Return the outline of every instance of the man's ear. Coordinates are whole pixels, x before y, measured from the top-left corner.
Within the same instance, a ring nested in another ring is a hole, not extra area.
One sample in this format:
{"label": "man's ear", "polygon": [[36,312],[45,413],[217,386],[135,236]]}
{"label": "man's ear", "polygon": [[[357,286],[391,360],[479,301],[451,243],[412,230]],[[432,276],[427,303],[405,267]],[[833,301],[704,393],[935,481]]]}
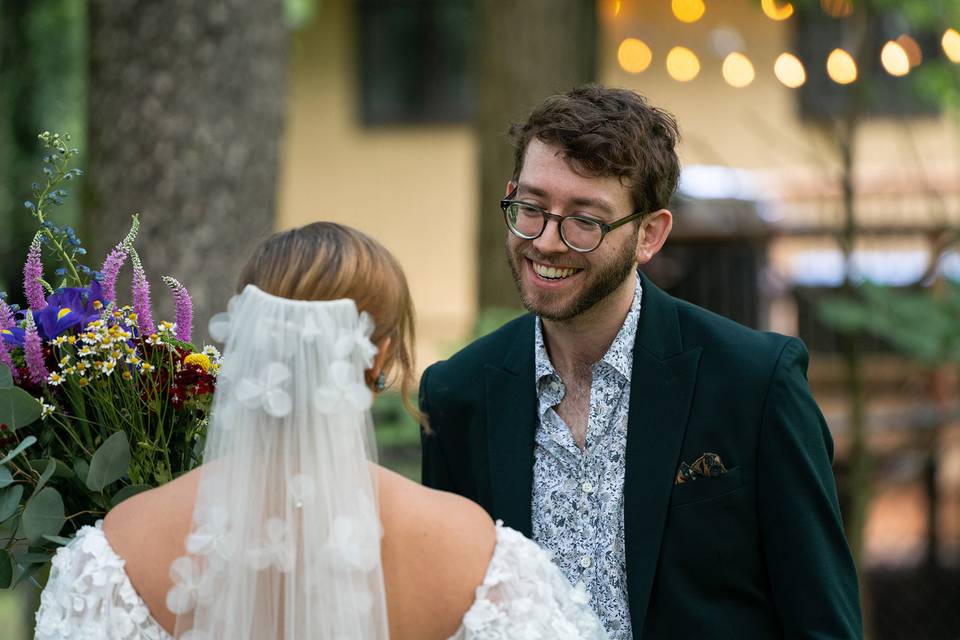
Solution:
{"label": "man's ear", "polygon": [[505,197],[510,195],[517,187],[517,183],[510,179],[506,184]]}
{"label": "man's ear", "polygon": [[643,219],[638,237],[636,256],[637,263],[641,265],[650,261],[659,251],[667,239],[672,228],[672,213],[664,208],[649,214]]}

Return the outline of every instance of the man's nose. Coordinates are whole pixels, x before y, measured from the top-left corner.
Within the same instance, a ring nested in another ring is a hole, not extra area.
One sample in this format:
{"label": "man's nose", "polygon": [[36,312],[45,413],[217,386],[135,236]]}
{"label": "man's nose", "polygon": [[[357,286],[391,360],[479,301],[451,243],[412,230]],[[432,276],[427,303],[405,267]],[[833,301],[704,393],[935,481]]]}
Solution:
{"label": "man's nose", "polygon": [[554,220],[549,220],[540,236],[533,241],[533,246],[542,253],[561,253],[565,252],[569,249],[563,242],[560,233],[560,229],[558,221]]}

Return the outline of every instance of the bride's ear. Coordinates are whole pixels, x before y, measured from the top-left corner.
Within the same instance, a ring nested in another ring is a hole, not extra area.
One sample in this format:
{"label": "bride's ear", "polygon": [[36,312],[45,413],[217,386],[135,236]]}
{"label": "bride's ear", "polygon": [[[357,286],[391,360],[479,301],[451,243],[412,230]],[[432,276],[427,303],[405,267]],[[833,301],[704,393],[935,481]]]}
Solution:
{"label": "bride's ear", "polygon": [[374,359],[373,366],[365,372],[365,379],[368,386],[374,388],[377,380],[383,371],[386,364],[389,353],[389,348],[391,343],[391,339],[388,335],[380,341],[377,345],[378,352]]}

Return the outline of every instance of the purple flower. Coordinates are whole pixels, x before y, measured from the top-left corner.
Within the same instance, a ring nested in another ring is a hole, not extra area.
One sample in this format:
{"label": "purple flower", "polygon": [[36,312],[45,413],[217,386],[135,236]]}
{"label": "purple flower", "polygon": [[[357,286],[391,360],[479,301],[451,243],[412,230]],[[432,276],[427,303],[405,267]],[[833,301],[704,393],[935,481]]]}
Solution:
{"label": "purple flower", "polygon": [[46,304],[43,287],[41,281],[43,274],[43,266],[41,260],[41,252],[40,237],[38,233],[31,244],[24,267],[24,289],[28,304],[31,309],[36,310],[42,309]]}
{"label": "purple flower", "polygon": [[29,378],[34,384],[40,385],[45,383],[49,374],[46,368],[43,354],[42,341],[33,320],[32,316],[28,314],[27,319],[27,323],[24,341],[24,355],[27,366]]}
{"label": "purple flower", "polygon": [[7,329],[15,324],[13,314],[9,306],[0,298],[0,330]]}
{"label": "purple flower", "polygon": [[163,282],[171,289],[175,304],[176,337],[185,342],[189,342],[191,338],[193,313],[192,308],[192,302],[188,290],[174,278],[168,276],[163,278]]}
{"label": "purple flower", "polygon": [[99,318],[101,309],[108,304],[99,281],[93,281],[89,288],[62,288],[51,294],[44,309],[38,312],[34,312],[34,320],[43,339],[52,340],[69,329],[78,326],[84,327],[90,322]]}
{"label": "purple flower", "polygon": [[150,287],[144,270],[141,263],[135,256],[133,263],[133,284],[132,288],[133,306],[138,319],[138,325],[141,335],[148,335],[156,332],[156,328],[153,322],[152,315],[150,295]]}
{"label": "purple flower", "polygon": [[103,275],[102,281],[105,298],[110,301],[116,302],[116,295],[115,288],[118,275],[121,268],[126,261],[128,252],[122,243],[112,250],[105,260],[100,270]]}

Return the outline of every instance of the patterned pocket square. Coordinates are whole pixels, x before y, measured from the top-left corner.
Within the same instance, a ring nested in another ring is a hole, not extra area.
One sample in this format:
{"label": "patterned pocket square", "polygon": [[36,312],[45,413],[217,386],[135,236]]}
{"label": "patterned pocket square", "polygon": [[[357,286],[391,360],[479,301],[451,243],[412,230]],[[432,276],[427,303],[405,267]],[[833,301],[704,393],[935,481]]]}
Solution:
{"label": "patterned pocket square", "polygon": [[719,476],[727,472],[727,470],[718,454],[706,452],[692,463],[681,462],[675,480],[675,484],[678,485],[694,481],[699,477],[712,477]]}

